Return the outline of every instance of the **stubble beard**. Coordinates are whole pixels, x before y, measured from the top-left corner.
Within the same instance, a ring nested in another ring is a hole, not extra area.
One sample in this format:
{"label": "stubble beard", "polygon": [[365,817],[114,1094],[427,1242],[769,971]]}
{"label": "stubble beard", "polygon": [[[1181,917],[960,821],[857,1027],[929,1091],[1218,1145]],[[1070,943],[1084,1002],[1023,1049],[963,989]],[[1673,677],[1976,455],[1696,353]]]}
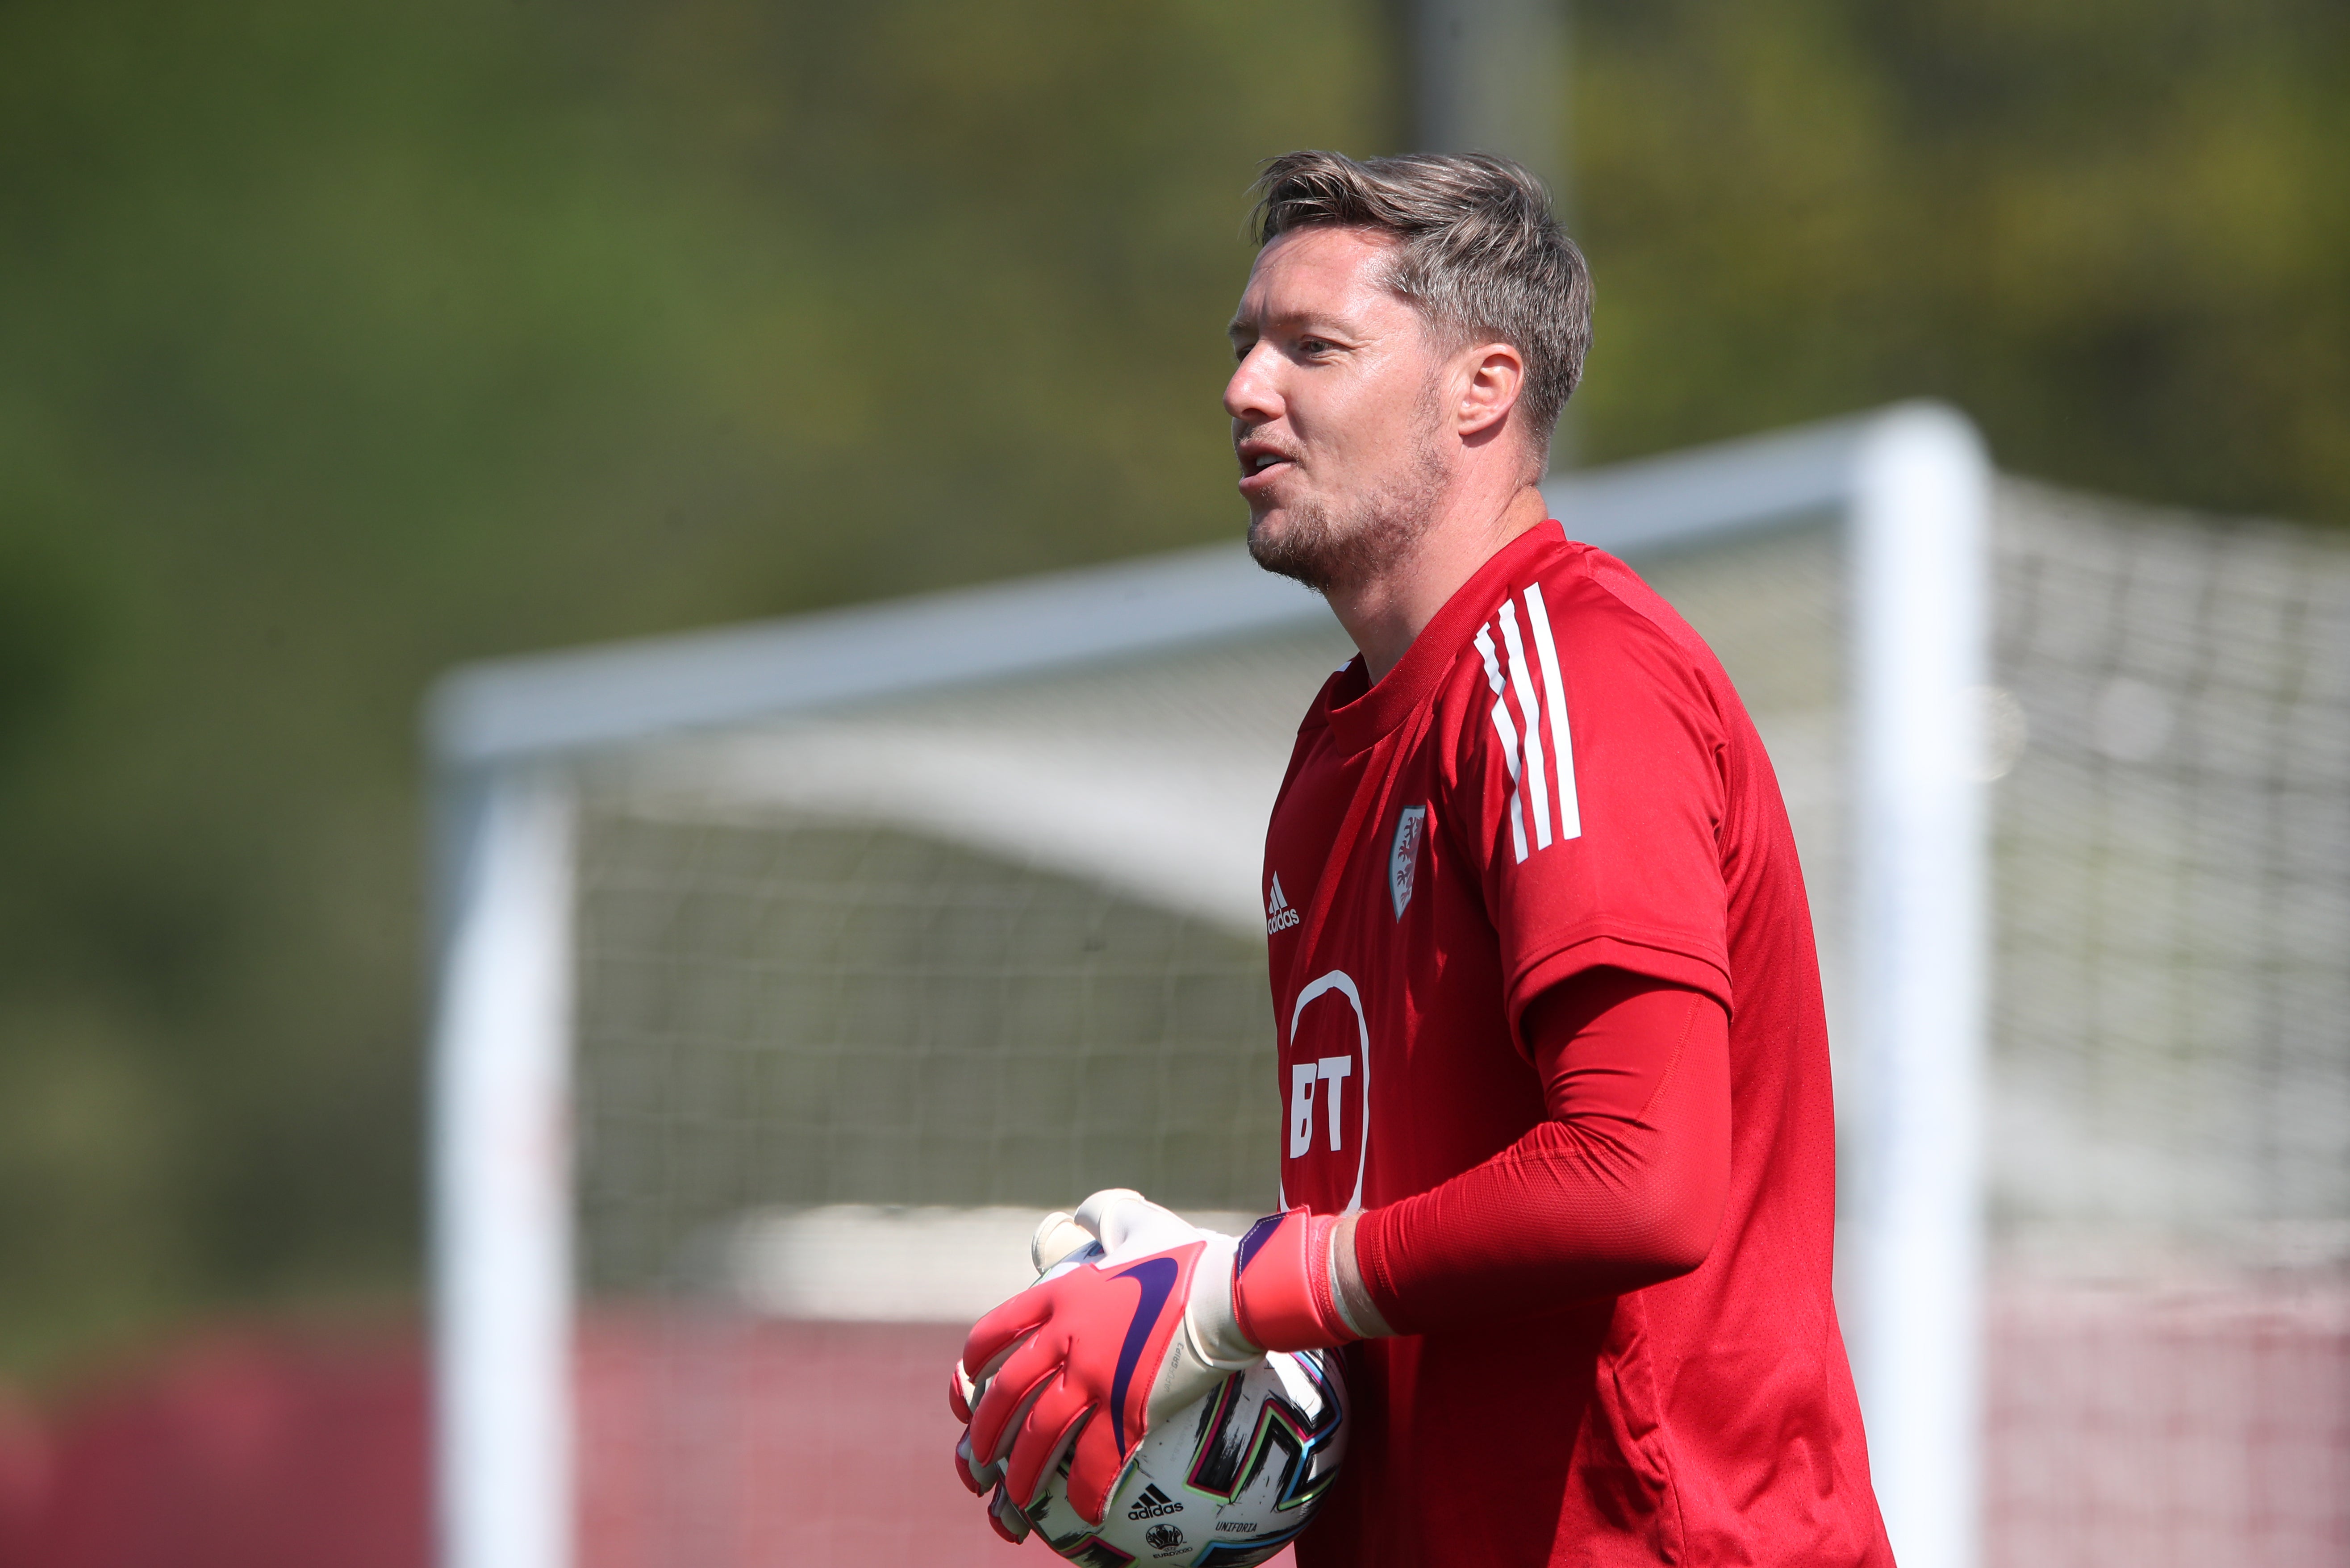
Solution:
{"label": "stubble beard", "polygon": [[1426,420],[1415,432],[1411,460],[1380,486],[1341,511],[1315,497],[1285,508],[1279,532],[1269,529],[1263,517],[1253,518],[1247,536],[1252,558],[1264,570],[1293,578],[1326,597],[1334,588],[1353,587],[1381,576],[1409,556],[1431,526],[1448,479],[1432,400]]}

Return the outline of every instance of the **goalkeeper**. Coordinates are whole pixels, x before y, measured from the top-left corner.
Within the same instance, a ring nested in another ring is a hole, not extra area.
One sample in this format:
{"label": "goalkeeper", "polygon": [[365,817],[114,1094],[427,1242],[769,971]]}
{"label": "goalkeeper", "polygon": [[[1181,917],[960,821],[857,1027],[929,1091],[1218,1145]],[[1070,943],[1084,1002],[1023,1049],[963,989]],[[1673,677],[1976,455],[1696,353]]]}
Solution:
{"label": "goalkeeper", "polygon": [[1096,1521],[1141,1436],[1263,1350],[1345,1345],[1354,1401],[1344,1472],[1296,1549],[1302,1568],[1676,1563],[1889,1563],[1831,1291],[1835,1137],[1825,1030],[1806,898],[1783,802],[1762,742],[1720,664],[1690,628],[1628,569],[1549,521],[1536,483],[1589,340],[1589,278],[1538,184],[1512,163],[1483,157],[1347,158],[1298,151],[1266,166],[1256,222],[1260,250],[1230,330],[1238,364],[1225,392],[1256,561],[1322,592],[1359,650],[1307,711],[1267,834],[1264,888],[1284,1116],[1280,1211],[1237,1241],[1200,1231],[1131,1193],[1096,1194],[1076,1217],[1107,1255],[1050,1278],[981,1320],[965,1346],[963,1473],[1007,1533],[1065,1451],[1072,1506]]}

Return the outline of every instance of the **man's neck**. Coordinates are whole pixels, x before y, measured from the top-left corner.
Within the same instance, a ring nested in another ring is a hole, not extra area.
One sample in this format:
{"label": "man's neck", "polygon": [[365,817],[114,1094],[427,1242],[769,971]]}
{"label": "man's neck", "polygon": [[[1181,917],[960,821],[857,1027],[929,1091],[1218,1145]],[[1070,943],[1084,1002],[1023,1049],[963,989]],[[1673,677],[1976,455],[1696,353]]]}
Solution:
{"label": "man's neck", "polygon": [[1448,508],[1448,514],[1425,532],[1409,553],[1362,582],[1333,587],[1326,592],[1330,606],[1365,659],[1368,680],[1375,684],[1392,670],[1442,605],[1501,548],[1547,517],[1547,507],[1538,488],[1529,483],[1496,504],[1482,499],[1477,504]]}

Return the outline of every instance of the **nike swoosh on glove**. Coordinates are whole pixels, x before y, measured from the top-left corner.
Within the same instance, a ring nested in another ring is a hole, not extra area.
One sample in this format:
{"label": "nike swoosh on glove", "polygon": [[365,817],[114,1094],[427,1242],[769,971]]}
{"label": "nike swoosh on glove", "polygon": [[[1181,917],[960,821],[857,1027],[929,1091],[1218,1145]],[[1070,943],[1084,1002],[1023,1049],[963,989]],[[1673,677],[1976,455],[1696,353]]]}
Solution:
{"label": "nike swoosh on glove", "polygon": [[[1081,1518],[1098,1527],[1117,1481],[1141,1440],[1158,1422],[1201,1398],[1230,1376],[1257,1363],[1263,1353],[1241,1333],[1232,1307],[1233,1239],[1197,1228],[1128,1189],[1094,1193],[1077,1211],[1075,1223],[1100,1241],[1101,1254],[1056,1271],[982,1318],[968,1336],[961,1363],[977,1391],[958,1469],[974,1491],[1001,1469],[1003,1500],[1020,1509],[1031,1504],[1066,1449],[1071,1456],[1066,1498]],[[967,1404],[959,1376],[954,1404]]]}

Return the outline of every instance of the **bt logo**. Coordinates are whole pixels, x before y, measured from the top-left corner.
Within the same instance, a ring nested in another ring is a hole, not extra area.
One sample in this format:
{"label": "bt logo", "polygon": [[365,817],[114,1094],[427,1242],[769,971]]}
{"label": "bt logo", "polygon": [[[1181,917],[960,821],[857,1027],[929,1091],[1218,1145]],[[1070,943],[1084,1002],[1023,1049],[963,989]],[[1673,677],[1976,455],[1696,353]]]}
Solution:
{"label": "bt logo", "polygon": [[1335,1183],[1324,1200],[1347,1189],[1344,1160],[1351,1153],[1353,1167],[1348,1210],[1360,1208],[1366,1150],[1370,1071],[1367,1022],[1358,987],[1348,974],[1336,969],[1305,985],[1294,1002],[1289,1032],[1288,1159],[1295,1161],[1315,1157],[1318,1141]]}
{"label": "bt logo", "polygon": [[1351,1055],[1323,1056],[1315,1061],[1293,1064],[1291,1070],[1293,1083],[1290,1107],[1289,1155],[1294,1158],[1303,1157],[1312,1146],[1317,1082],[1330,1085],[1326,1095],[1318,1096],[1325,1104],[1330,1151],[1336,1153],[1343,1151],[1343,1084],[1352,1072]]}

